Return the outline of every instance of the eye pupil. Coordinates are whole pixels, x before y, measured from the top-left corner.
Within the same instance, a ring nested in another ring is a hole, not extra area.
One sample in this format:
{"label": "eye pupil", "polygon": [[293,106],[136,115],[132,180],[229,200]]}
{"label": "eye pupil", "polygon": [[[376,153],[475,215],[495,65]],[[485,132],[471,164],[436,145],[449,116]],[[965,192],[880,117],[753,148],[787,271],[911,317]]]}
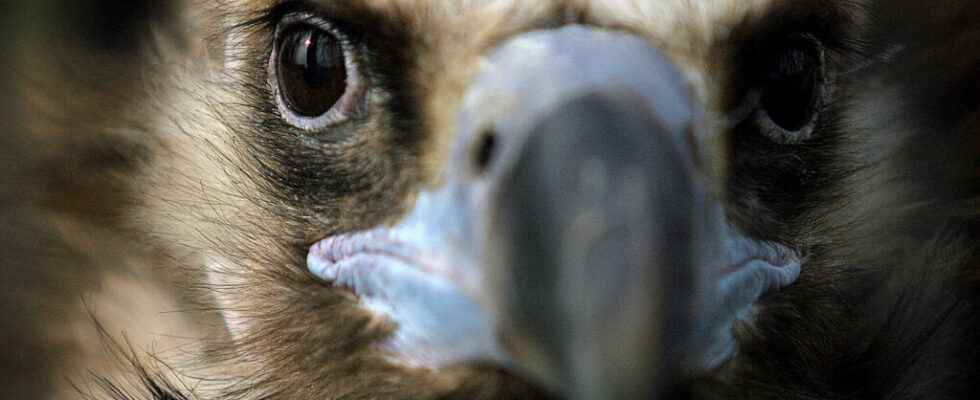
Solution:
{"label": "eye pupil", "polygon": [[347,91],[347,73],[344,47],[335,36],[323,30],[311,27],[304,27],[287,34],[282,42],[279,51],[278,68],[279,74],[278,79],[283,98],[291,110],[304,117],[317,117],[329,112]]}

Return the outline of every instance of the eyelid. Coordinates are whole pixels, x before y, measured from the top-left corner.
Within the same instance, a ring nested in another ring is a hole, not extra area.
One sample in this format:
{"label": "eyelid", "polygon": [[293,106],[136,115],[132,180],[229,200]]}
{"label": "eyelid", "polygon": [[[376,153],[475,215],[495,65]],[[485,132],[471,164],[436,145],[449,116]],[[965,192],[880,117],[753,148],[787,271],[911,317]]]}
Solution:
{"label": "eyelid", "polygon": [[278,43],[283,33],[299,25],[307,25],[321,29],[331,34],[340,41],[345,50],[355,47],[347,32],[336,27],[336,25],[330,22],[325,18],[315,13],[307,11],[301,11],[299,12],[293,12],[285,15],[280,19],[275,31],[275,42]]}

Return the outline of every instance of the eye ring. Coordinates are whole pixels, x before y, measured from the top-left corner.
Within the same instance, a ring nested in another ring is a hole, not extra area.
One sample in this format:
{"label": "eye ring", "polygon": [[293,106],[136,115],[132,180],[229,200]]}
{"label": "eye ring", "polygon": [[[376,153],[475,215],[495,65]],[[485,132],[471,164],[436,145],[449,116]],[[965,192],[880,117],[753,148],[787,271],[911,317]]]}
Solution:
{"label": "eye ring", "polygon": [[[268,81],[281,117],[289,124],[305,131],[316,132],[348,122],[366,112],[368,85],[364,75],[361,70],[361,51],[346,34],[323,18],[311,13],[296,13],[285,16],[277,26],[268,65]],[[324,112],[313,115],[306,115],[298,111],[293,101],[289,100],[288,85],[283,82],[283,69],[281,63],[284,52],[284,46],[289,39],[298,34],[306,33],[317,37],[335,40],[343,57],[344,84],[342,93]]]}

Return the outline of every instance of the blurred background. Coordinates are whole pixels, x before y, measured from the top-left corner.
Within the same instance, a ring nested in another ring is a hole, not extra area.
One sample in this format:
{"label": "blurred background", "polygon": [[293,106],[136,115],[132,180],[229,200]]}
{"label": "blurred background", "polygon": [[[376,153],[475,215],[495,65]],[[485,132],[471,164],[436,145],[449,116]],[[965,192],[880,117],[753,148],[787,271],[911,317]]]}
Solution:
{"label": "blurred background", "polygon": [[97,296],[82,299],[80,293],[98,293],[105,260],[115,258],[112,232],[99,230],[112,222],[114,210],[110,174],[121,167],[120,158],[104,147],[105,133],[98,130],[98,120],[114,102],[124,102],[125,98],[93,97],[84,89],[104,84],[122,91],[135,81],[136,52],[151,39],[146,21],[165,22],[171,18],[175,1],[103,1],[14,0],[0,2],[0,146],[0,314],[0,399],[42,399],[71,389],[72,384],[65,375],[52,372],[73,362],[71,355],[86,351],[98,352],[102,345],[94,326],[80,327],[77,321],[86,319],[86,301],[100,301]]}

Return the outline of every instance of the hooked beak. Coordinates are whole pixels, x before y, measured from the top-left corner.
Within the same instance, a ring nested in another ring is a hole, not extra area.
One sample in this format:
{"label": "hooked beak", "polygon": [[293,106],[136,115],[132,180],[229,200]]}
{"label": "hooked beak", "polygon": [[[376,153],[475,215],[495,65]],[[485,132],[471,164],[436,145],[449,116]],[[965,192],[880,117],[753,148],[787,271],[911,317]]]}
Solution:
{"label": "hooked beak", "polygon": [[801,265],[795,253],[779,245],[751,240],[727,223],[721,201],[709,188],[718,179],[700,110],[682,74],[659,51],[635,36],[572,26],[555,30],[532,32],[513,38],[493,51],[468,91],[458,115],[457,132],[442,188],[421,194],[412,212],[398,225],[329,238],[312,247],[307,262],[313,275],[356,291],[366,307],[399,323],[397,331],[386,345],[396,361],[433,368],[471,361],[492,361],[521,372],[555,390],[584,398],[652,398],[679,370],[716,368],[736,351],[730,327],[764,294],[793,283]]}

